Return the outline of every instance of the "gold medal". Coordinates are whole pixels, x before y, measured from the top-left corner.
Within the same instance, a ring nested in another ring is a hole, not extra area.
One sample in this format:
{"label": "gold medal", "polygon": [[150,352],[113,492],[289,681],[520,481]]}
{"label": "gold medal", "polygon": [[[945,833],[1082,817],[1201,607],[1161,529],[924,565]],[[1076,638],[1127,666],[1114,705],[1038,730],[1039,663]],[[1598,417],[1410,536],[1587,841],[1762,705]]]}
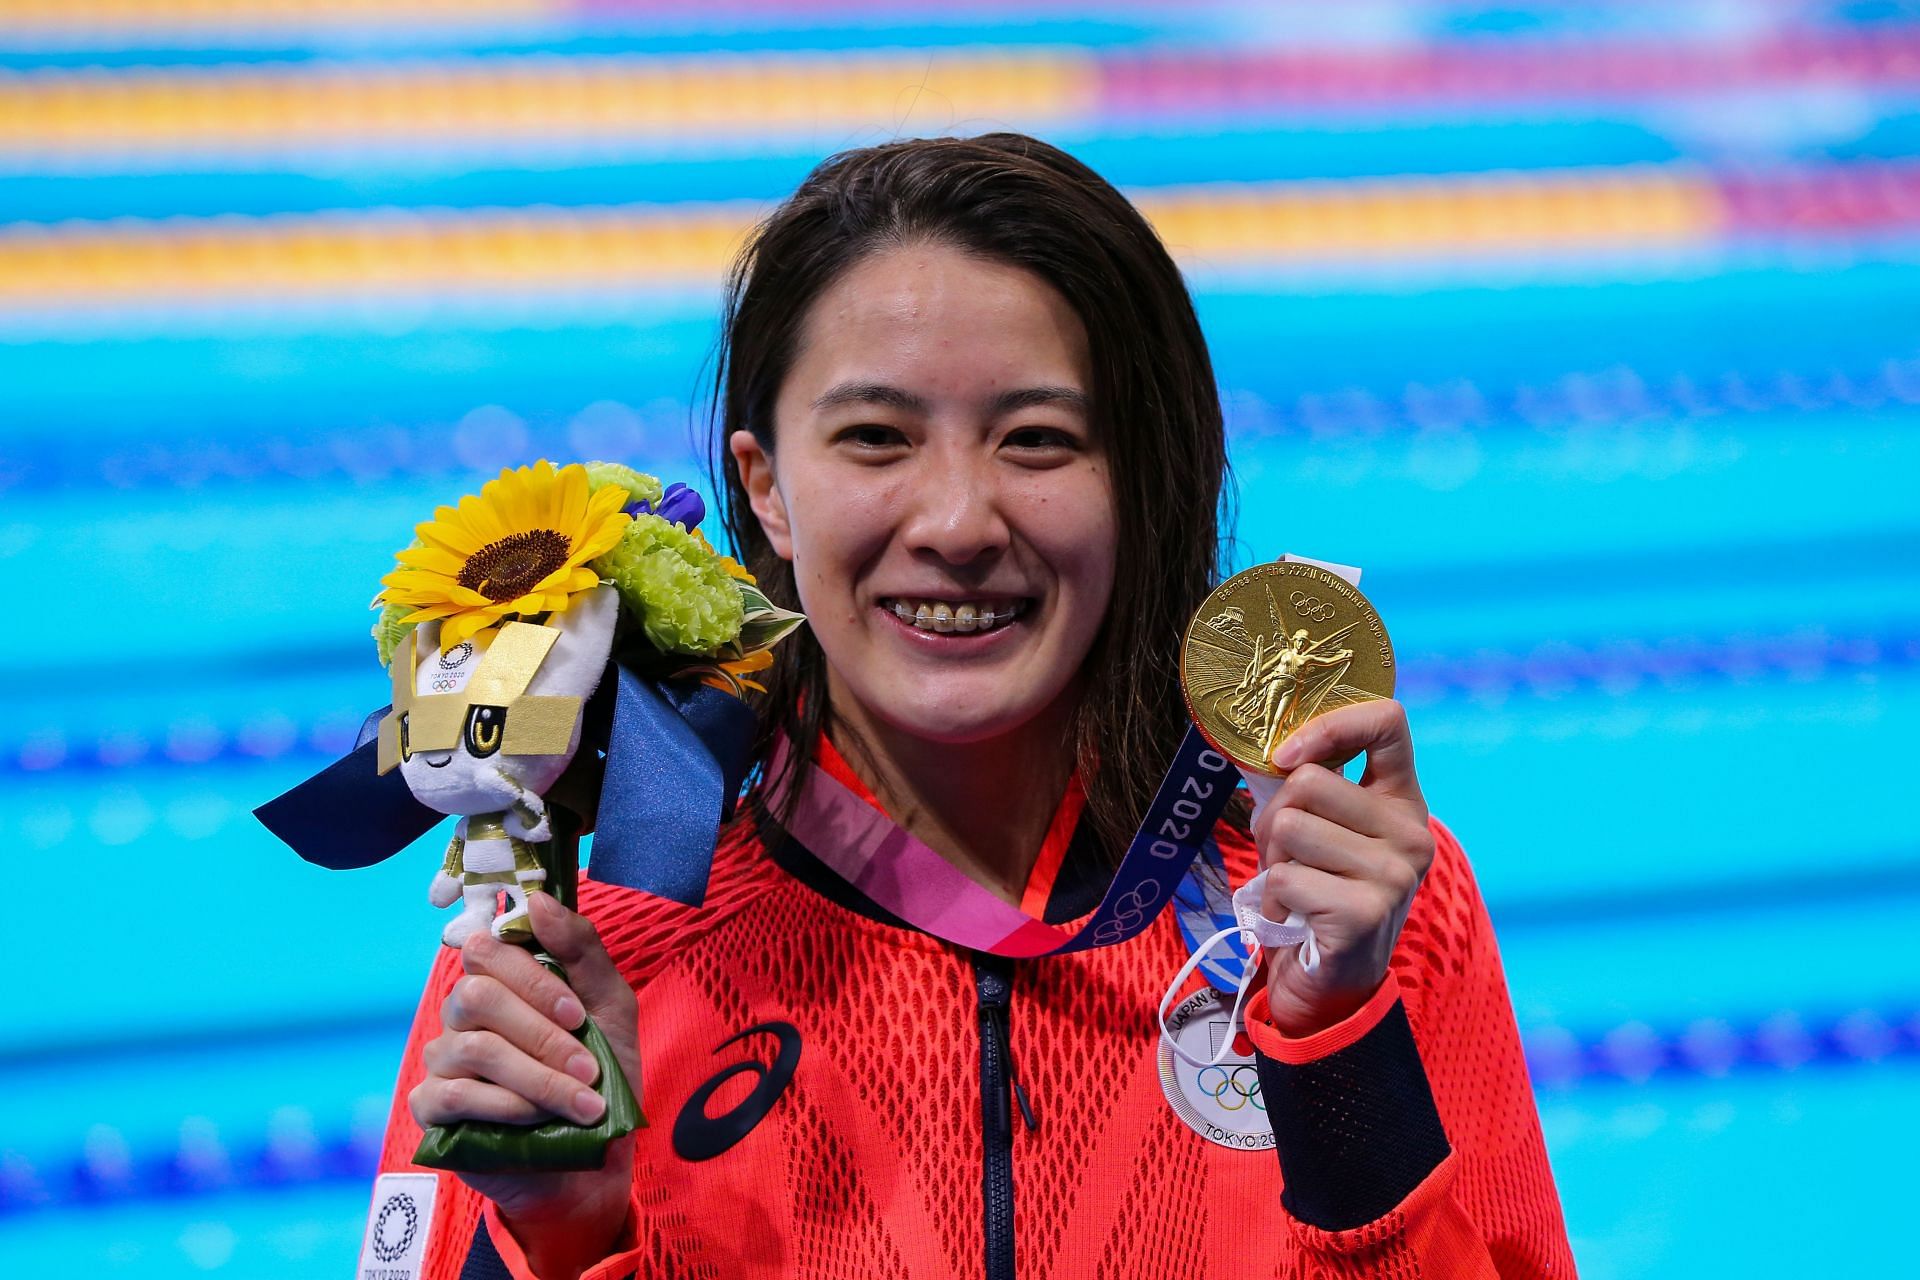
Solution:
{"label": "gold medal", "polygon": [[1273,775],[1271,753],[1288,735],[1319,713],[1354,703],[1393,696],[1394,662],[1390,641],[1376,611],[1358,590],[1333,573],[1309,563],[1286,561],[1258,565],[1232,577],[1209,595],[1185,631],[1180,677],[1189,712],[1204,738],[1243,769]]}

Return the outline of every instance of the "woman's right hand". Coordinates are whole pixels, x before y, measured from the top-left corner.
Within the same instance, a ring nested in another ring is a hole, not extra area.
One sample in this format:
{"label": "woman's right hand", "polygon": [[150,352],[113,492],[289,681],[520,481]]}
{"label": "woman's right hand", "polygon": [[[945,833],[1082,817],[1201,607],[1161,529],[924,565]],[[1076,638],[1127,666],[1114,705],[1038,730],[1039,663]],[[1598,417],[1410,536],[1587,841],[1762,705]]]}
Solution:
{"label": "woman's right hand", "polygon": [[[409,1093],[410,1111],[422,1127],[468,1119],[528,1125],[559,1117],[587,1125],[599,1121],[605,1105],[593,1087],[596,1064],[573,1032],[590,1013],[608,1039],[638,1098],[637,1002],[588,921],[542,891],[528,894],[532,928],[543,949],[567,969],[572,989],[534,960],[530,952],[477,931],[462,948],[463,975],[441,1006],[441,1033],[423,1049],[428,1076]],[[614,1252],[627,1216],[633,1166],[633,1140],[630,1135],[611,1144],[602,1169],[567,1173],[461,1174],[463,1181],[494,1202],[534,1271],[543,1277],[571,1277]]]}

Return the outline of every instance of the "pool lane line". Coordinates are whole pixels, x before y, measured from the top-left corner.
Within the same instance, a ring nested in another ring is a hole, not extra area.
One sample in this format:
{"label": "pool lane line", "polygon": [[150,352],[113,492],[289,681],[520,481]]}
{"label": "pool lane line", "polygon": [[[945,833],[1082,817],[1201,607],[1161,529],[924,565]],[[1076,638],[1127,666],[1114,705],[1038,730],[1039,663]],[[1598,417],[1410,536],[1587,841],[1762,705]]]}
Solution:
{"label": "pool lane line", "polygon": [[[717,282],[766,202],[740,201],[711,204],[433,211],[386,209],[361,213],[24,224],[0,226],[0,317],[132,302],[206,306],[224,299],[272,298],[280,302],[334,296],[430,299],[499,291],[539,293],[587,286],[649,288]],[[1711,178],[1686,167],[1639,166],[1574,172],[1308,183],[1211,184],[1134,190],[1131,194],[1175,254],[1191,264],[1312,262],[1332,257],[1408,257],[1456,250],[1495,256],[1545,255],[1572,249],[1685,246],[1711,243],[1730,226],[1724,202]]]}
{"label": "pool lane line", "polygon": [[1219,43],[1210,47],[1099,52],[1068,46],[1035,50],[985,44],[937,49],[677,55],[521,55],[416,57],[382,61],[95,71],[46,70],[0,73],[0,152],[74,156],[388,140],[582,139],[598,135],[671,135],[710,130],[741,136],[901,125],[902,93],[924,86],[949,110],[945,123],[929,115],[916,129],[944,131],[966,121],[1005,120],[1030,128],[1099,120],[1345,111],[1488,109],[1646,102],[1664,97],[1842,87],[1851,92],[1896,91],[1920,85],[1920,23],[1801,28],[1744,37],[1437,41],[1421,46],[1298,50]]}

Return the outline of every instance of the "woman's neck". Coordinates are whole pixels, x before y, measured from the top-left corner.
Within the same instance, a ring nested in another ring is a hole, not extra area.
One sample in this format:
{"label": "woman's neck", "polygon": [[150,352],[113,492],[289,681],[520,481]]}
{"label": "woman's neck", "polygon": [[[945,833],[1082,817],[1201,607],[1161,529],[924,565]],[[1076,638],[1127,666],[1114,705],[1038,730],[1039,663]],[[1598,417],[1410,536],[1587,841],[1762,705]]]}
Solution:
{"label": "woman's neck", "polygon": [[[868,715],[844,697],[836,705],[835,745],[896,823],[1001,899],[1018,905],[1073,769],[1070,712],[1050,710],[1012,734],[976,743],[946,744],[908,734]],[[1060,704],[1070,710],[1073,700],[1063,697]]]}

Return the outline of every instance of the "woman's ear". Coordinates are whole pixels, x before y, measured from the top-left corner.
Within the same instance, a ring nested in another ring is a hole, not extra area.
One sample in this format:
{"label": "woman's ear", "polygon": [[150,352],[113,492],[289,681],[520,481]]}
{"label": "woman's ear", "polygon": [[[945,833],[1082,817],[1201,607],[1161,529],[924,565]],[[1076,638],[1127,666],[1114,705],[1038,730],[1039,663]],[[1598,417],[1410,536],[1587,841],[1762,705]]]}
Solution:
{"label": "woman's ear", "polygon": [[750,430],[737,430],[729,438],[729,448],[751,508],[762,527],[774,552],[783,559],[792,560],[792,537],[784,502],[776,481],[772,457]]}

